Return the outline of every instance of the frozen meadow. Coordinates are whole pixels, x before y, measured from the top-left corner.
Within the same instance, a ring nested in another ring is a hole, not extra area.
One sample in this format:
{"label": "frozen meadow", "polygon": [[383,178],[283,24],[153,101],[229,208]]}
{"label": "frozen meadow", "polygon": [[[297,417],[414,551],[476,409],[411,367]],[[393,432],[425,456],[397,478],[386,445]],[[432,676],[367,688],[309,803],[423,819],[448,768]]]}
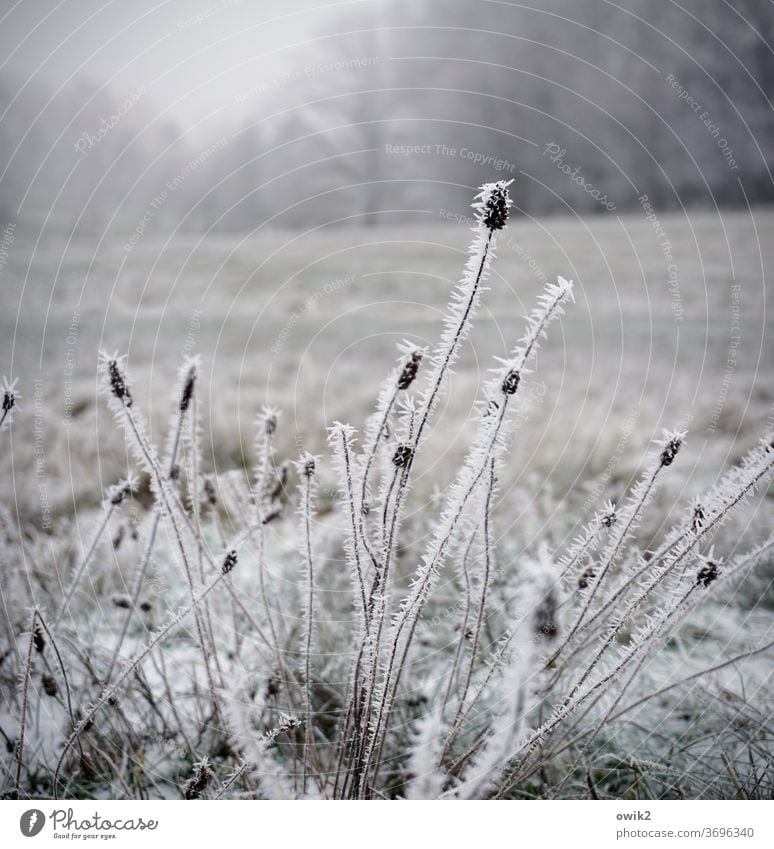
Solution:
{"label": "frozen meadow", "polygon": [[[342,797],[764,797],[774,788],[771,753],[772,503],[767,491],[774,412],[774,337],[763,272],[772,265],[774,212],[661,215],[643,199],[641,214],[510,220],[506,229],[475,223],[473,211],[439,209],[410,213],[404,226],[257,232],[248,235],[105,242],[58,238],[35,244],[17,232],[4,266],[1,362],[22,396],[2,434],[3,576],[2,730],[6,740],[3,789],[23,795]],[[449,314],[446,306],[468,256],[471,226],[497,235],[496,257],[481,291],[471,295],[469,273]],[[398,361],[397,381],[415,357],[415,406],[385,406],[391,383],[368,428],[382,382]],[[480,399],[516,396],[507,433],[488,429],[497,417]],[[480,293],[480,307],[444,366],[448,335]],[[108,489],[132,470],[139,478],[131,494]],[[572,294],[552,288],[560,276],[574,282]]]}

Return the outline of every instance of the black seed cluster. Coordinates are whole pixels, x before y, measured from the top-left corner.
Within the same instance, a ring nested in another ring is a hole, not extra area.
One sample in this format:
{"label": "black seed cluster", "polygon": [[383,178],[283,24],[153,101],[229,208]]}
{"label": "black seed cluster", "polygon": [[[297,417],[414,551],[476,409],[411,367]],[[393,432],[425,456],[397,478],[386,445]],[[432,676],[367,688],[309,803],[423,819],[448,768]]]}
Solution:
{"label": "black seed cluster", "polygon": [[516,369],[511,369],[506,375],[502,382],[501,389],[504,394],[509,395],[515,394],[518,388],[520,381],[520,372]]}
{"label": "black seed cluster", "polygon": [[196,377],[196,370],[192,367],[188,373],[184,384],[179,404],[179,410],[181,414],[186,412],[188,410],[193,393]]}
{"label": "black seed cluster", "polygon": [[419,351],[414,351],[404,366],[398,378],[397,387],[400,391],[408,389],[415,379],[418,372],[419,366],[422,360],[422,353]]}
{"label": "black seed cluster", "polygon": [[504,183],[498,183],[493,186],[482,211],[482,222],[488,229],[493,231],[502,229],[507,222],[509,214],[508,199],[508,190]]}
{"label": "black seed cluster", "polygon": [[718,565],[713,561],[707,561],[699,570],[696,581],[696,585],[707,587],[717,579],[718,575]]}
{"label": "black seed cluster", "polygon": [[121,401],[127,407],[132,407],[132,397],[128,385],[124,376],[120,369],[117,360],[111,359],[108,364],[111,391],[115,397]]}
{"label": "black seed cluster", "polygon": [[409,445],[403,444],[397,445],[397,447],[392,458],[392,463],[398,468],[404,468],[410,463],[413,457],[413,450]]}
{"label": "black seed cluster", "polygon": [[682,440],[679,438],[673,438],[663,448],[660,459],[661,466],[665,467],[671,465],[675,458],[682,444]]}
{"label": "black seed cluster", "polygon": [[222,572],[224,575],[230,573],[236,565],[238,559],[236,550],[230,549],[225,556],[222,567]]}

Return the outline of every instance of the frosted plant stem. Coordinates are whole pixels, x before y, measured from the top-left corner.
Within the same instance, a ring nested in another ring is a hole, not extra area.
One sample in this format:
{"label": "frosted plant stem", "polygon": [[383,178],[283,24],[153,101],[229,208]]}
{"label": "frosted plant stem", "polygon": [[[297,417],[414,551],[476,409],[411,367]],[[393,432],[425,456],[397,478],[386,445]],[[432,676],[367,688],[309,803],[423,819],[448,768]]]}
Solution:
{"label": "frosted plant stem", "polygon": [[156,646],[160,644],[177,625],[196,609],[199,603],[206,598],[224,577],[225,572],[221,572],[193,598],[184,610],[170,617],[165,625],[158,630],[134,659],[130,661],[112,684],[104,687],[100,696],[88,709],[82,719],[65,742],[56,767],[53,780],[54,798],[57,798],[57,788],[62,765],[69,751],[102,708],[117,695],[123,685],[139,668]]}
{"label": "frosted plant stem", "polygon": [[[184,571],[188,584],[190,596],[193,604],[195,596],[193,578],[189,561],[179,526],[175,518],[172,506],[167,497],[165,490],[165,482],[151,452],[145,443],[130,407],[122,402],[122,407],[134,434],[135,440],[142,450],[149,468],[153,471],[157,481],[159,496],[162,501],[176,540],[184,567]],[[193,610],[198,639],[203,658],[214,711],[216,719],[221,715],[217,699],[215,683],[210,666],[207,647],[198,610],[195,605],[191,609]]]}
{"label": "frosted plant stem", "polygon": [[[193,521],[196,531],[195,536],[197,544],[199,581],[204,585],[205,579],[203,564],[203,536],[200,511],[199,472],[198,415],[198,393],[194,392],[191,399],[192,409],[190,423],[191,472],[188,483],[191,491],[190,499],[193,515]],[[213,659],[221,685],[224,679],[215,642],[209,600],[204,603],[204,613],[207,635]]]}
{"label": "frosted plant stem", "polygon": [[615,619],[609,631],[589,665],[570,692],[565,702],[566,705],[586,680],[607,650],[617,637],[622,627],[632,614],[661,582],[695,549],[699,542],[727,517],[732,508],[745,498],[755,487],[759,481],[769,473],[774,465],[774,451],[770,450],[771,458],[747,481],[717,511],[713,518],[700,530],[683,550],[674,556],[671,560],[626,607],[621,615]]}
{"label": "frosted plant stem", "polygon": [[121,632],[114,648],[110,663],[105,678],[105,683],[109,683],[111,679],[128,631],[131,620],[135,612],[139,597],[142,590],[154,547],[161,516],[157,509],[155,514],[146,546],[135,578],[131,601],[131,606],[124,618]]}
{"label": "frosted plant stem", "polygon": [[490,576],[491,558],[491,534],[490,530],[491,516],[491,505],[496,482],[495,469],[495,460],[491,458],[489,468],[489,476],[484,507],[483,527],[484,545],[484,571],[479,605],[474,630],[470,658],[457,713],[452,724],[452,733],[457,729],[465,707],[475,667],[475,662],[478,651],[480,637],[486,610],[486,602]]}
{"label": "frosted plant stem", "polygon": [[366,598],[365,583],[361,562],[358,542],[359,538],[352,470],[350,449],[344,429],[340,427],[339,432],[341,443],[341,454],[344,465],[348,509],[353,541],[353,555],[356,568],[356,575],[360,592],[363,615],[364,628],[367,629],[368,617],[368,606]]}
{"label": "frosted plant stem", "polygon": [[78,587],[82,577],[92,558],[115,510],[115,505],[111,503],[104,512],[103,517],[98,529],[94,535],[87,551],[82,560],[77,572],[72,581],[58,612],[54,618],[53,625],[56,628],[67,610]]}
{"label": "frosted plant stem", "polygon": [[[470,498],[484,474],[500,437],[509,407],[510,400],[515,396],[520,381],[519,377],[537,349],[539,341],[553,317],[562,314],[561,303],[567,297],[571,296],[572,284],[560,279],[559,284],[547,286],[539,301],[539,308],[530,316],[527,332],[514,358],[506,362],[502,374],[487,388],[492,397],[499,394],[498,409],[494,423],[489,416],[481,420],[479,437],[471,450],[452,488],[442,523],[438,526],[424,557],[424,564],[418,572],[410,595],[404,603],[401,613],[392,630],[393,640],[392,651],[385,680],[385,695],[389,683],[402,634],[408,628],[407,636],[400,664],[397,668],[391,697],[383,698],[376,732],[386,733],[389,723],[384,721],[384,731],[381,731],[384,713],[389,718],[393,698],[400,680],[417,621],[433,582],[444,561],[447,550]],[[507,385],[513,376],[517,377],[514,385]]]}
{"label": "frosted plant stem", "polygon": [[[46,623],[39,609],[37,612],[38,620],[45,631],[55,655],[62,677],[65,689],[66,700],[69,717],[72,725],[75,726],[75,718],[73,709],[70,684],[62,657],[59,649],[51,630]],[[80,740],[78,744],[82,755]]]}
{"label": "frosted plant stem", "polygon": [[618,534],[618,538],[613,549],[607,557],[603,567],[595,579],[590,591],[586,596],[582,609],[560,648],[555,653],[554,658],[558,656],[564,648],[572,639],[581,625],[592,604],[597,592],[618,556],[633,524],[639,516],[641,511],[654,487],[658,476],[663,467],[660,463],[652,472],[636,504],[631,508],[623,530]]}
{"label": "frosted plant stem", "polygon": [[463,554],[461,568],[465,586],[465,610],[460,628],[460,634],[457,643],[442,706],[442,717],[447,708],[453,688],[458,684],[459,672],[459,666],[465,643],[468,623],[470,617],[472,602],[471,584],[468,566],[470,552],[474,543],[478,529],[475,529],[471,534]]}
{"label": "frosted plant stem", "polygon": [[19,728],[19,738],[17,746],[16,757],[15,785],[17,797],[22,798],[21,776],[24,757],[24,751],[26,724],[29,695],[29,689],[31,673],[33,648],[35,640],[35,634],[38,612],[36,608],[33,612],[30,627],[30,634],[25,664],[25,668],[22,689],[22,704]]}
{"label": "frosted plant stem", "polygon": [[[423,603],[433,567],[443,558],[466,505],[487,467],[483,465],[474,475],[472,480],[453,508],[453,512],[448,523],[447,533],[437,544],[424,574],[417,582],[398,622],[395,627],[389,658],[384,678],[383,692],[367,762],[369,767],[374,750],[381,752],[390,723],[394,702]],[[498,437],[508,404],[506,398],[501,406],[497,424],[493,429],[491,438],[485,454],[486,462]],[[399,664],[396,664],[404,630],[408,633],[403,645]]]}
{"label": "frosted plant stem", "polygon": [[312,693],[312,667],[311,662],[313,629],[314,625],[314,564],[312,555],[311,532],[311,474],[307,475],[302,473],[303,502],[302,506],[304,547],[307,574],[306,621],[306,629],[304,653],[304,689],[306,720],[303,765],[303,790],[305,795],[307,789],[309,758],[312,749],[314,737],[313,730]]}

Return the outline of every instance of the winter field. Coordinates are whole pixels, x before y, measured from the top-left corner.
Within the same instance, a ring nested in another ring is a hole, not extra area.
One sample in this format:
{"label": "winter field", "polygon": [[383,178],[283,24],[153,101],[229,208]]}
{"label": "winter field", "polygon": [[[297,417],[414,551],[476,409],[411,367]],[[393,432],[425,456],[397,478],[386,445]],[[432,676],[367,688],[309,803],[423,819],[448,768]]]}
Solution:
{"label": "winter field", "polygon": [[[477,299],[474,267],[449,313],[447,302],[466,262],[473,212],[432,209],[407,214],[405,226],[288,231],[127,243],[51,238],[36,245],[17,232],[2,270],[0,362],[21,396],[1,434],[3,552],[0,668],[3,790],[25,797],[230,797],[767,798],[774,792],[772,738],[774,607],[769,445],[774,427],[774,330],[763,272],[774,262],[774,211],[658,215],[645,203],[641,214],[511,220],[503,231],[468,338],[466,298]],[[388,409],[386,401],[408,363],[420,361],[418,375]],[[139,478],[132,494],[108,490],[132,470]],[[575,283],[572,294],[551,288],[559,275]],[[440,338],[445,314],[460,343]],[[380,386],[398,364],[371,425]],[[489,381],[495,407],[476,405]],[[414,442],[427,403],[431,412],[420,442]],[[442,353],[451,343],[453,373],[445,373]],[[100,348],[128,358],[98,362]],[[502,388],[515,369],[518,391]],[[428,403],[436,373],[442,390]]]}

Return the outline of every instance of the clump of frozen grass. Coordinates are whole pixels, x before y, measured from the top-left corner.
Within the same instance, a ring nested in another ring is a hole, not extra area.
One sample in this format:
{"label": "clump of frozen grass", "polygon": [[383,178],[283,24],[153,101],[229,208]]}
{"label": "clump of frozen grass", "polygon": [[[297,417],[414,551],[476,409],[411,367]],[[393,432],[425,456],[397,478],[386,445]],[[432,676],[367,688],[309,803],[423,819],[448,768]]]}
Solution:
{"label": "clump of frozen grass", "polygon": [[[100,370],[105,394],[138,467],[107,491],[84,550],[75,552],[58,593],[41,581],[57,612],[49,624],[31,592],[7,580],[2,590],[34,610],[26,624],[4,615],[8,662],[18,683],[9,706],[17,731],[7,736],[6,792],[18,796],[176,794],[188,798],[497,798],[601,792],[596,758],[614,748],[622,719],[643,706],[676,696],[682,682],[652,684],[646,672],[684,623],[773,555],[774,538],[753,541],[747,552],[724,557],[721,530],[772,476],[774,452],[770,435],[688,507],[661,539],[643,551],[639,530],[665,478],[676,473],[686,433],[668,430],[657,442],[641,478],[617,504],[606,501],[573,524],[581,529],[565,548],[544,537],[514,559],[504,548],[496,529],[512,428],[539,346],[573,300],[573,284],[561,277],[545,286],[508,356],[496,361],[481,393],[467,455],[445,483],[439,502],[411,515],[413,474],[455,363],[474,323],[501,231],[511,208],[510,181],[484,185],[474,201],[476,221],[464,274],[452,292],[438,342],[429,350],[404,340],[362,430],[338,421],[328,429],[331,462],[304,452],[296,460],[276,460],[280,411],[265,406],[256,417],[255,463],[249,475],[203,473],[198,359],[186,359],[177,376],[163,453],[151,440],[123,358],[103,354]],[[766,769],[749,750],[726,739],[719,745],[729,778],[712,792],[761,796],[772,790]],[[87,573],[94,588],[110,582],[101,554],[113,539],[129,578],[107,607],[118,619],[108,641],[94,637],[94,595],[80,591]],[[695,682],[758,657],[771,643],[693,671],[685,680]],[[660,795],[675,795],[672,772],[654,755],[643,768],[658,773]],[[136,514],[133,543],[122,543],[113,526],[128,504]],[[16,408],[15,383],[3,382],[3,428]],[[146,510],[136,498],[146,481],[153,501]],[[163,592],[156,587],[158,563],[168,564]],[[9,516],[0,510],[2,532],[15,541]],[[39,721],[43,703],[54,720],[46,732]],[[295,522],[285,515],[290,491],[295,492]],[[338,504],[330,503],[330,468],[335,476]],[[706,769],[692,784],[705,787]]]}

